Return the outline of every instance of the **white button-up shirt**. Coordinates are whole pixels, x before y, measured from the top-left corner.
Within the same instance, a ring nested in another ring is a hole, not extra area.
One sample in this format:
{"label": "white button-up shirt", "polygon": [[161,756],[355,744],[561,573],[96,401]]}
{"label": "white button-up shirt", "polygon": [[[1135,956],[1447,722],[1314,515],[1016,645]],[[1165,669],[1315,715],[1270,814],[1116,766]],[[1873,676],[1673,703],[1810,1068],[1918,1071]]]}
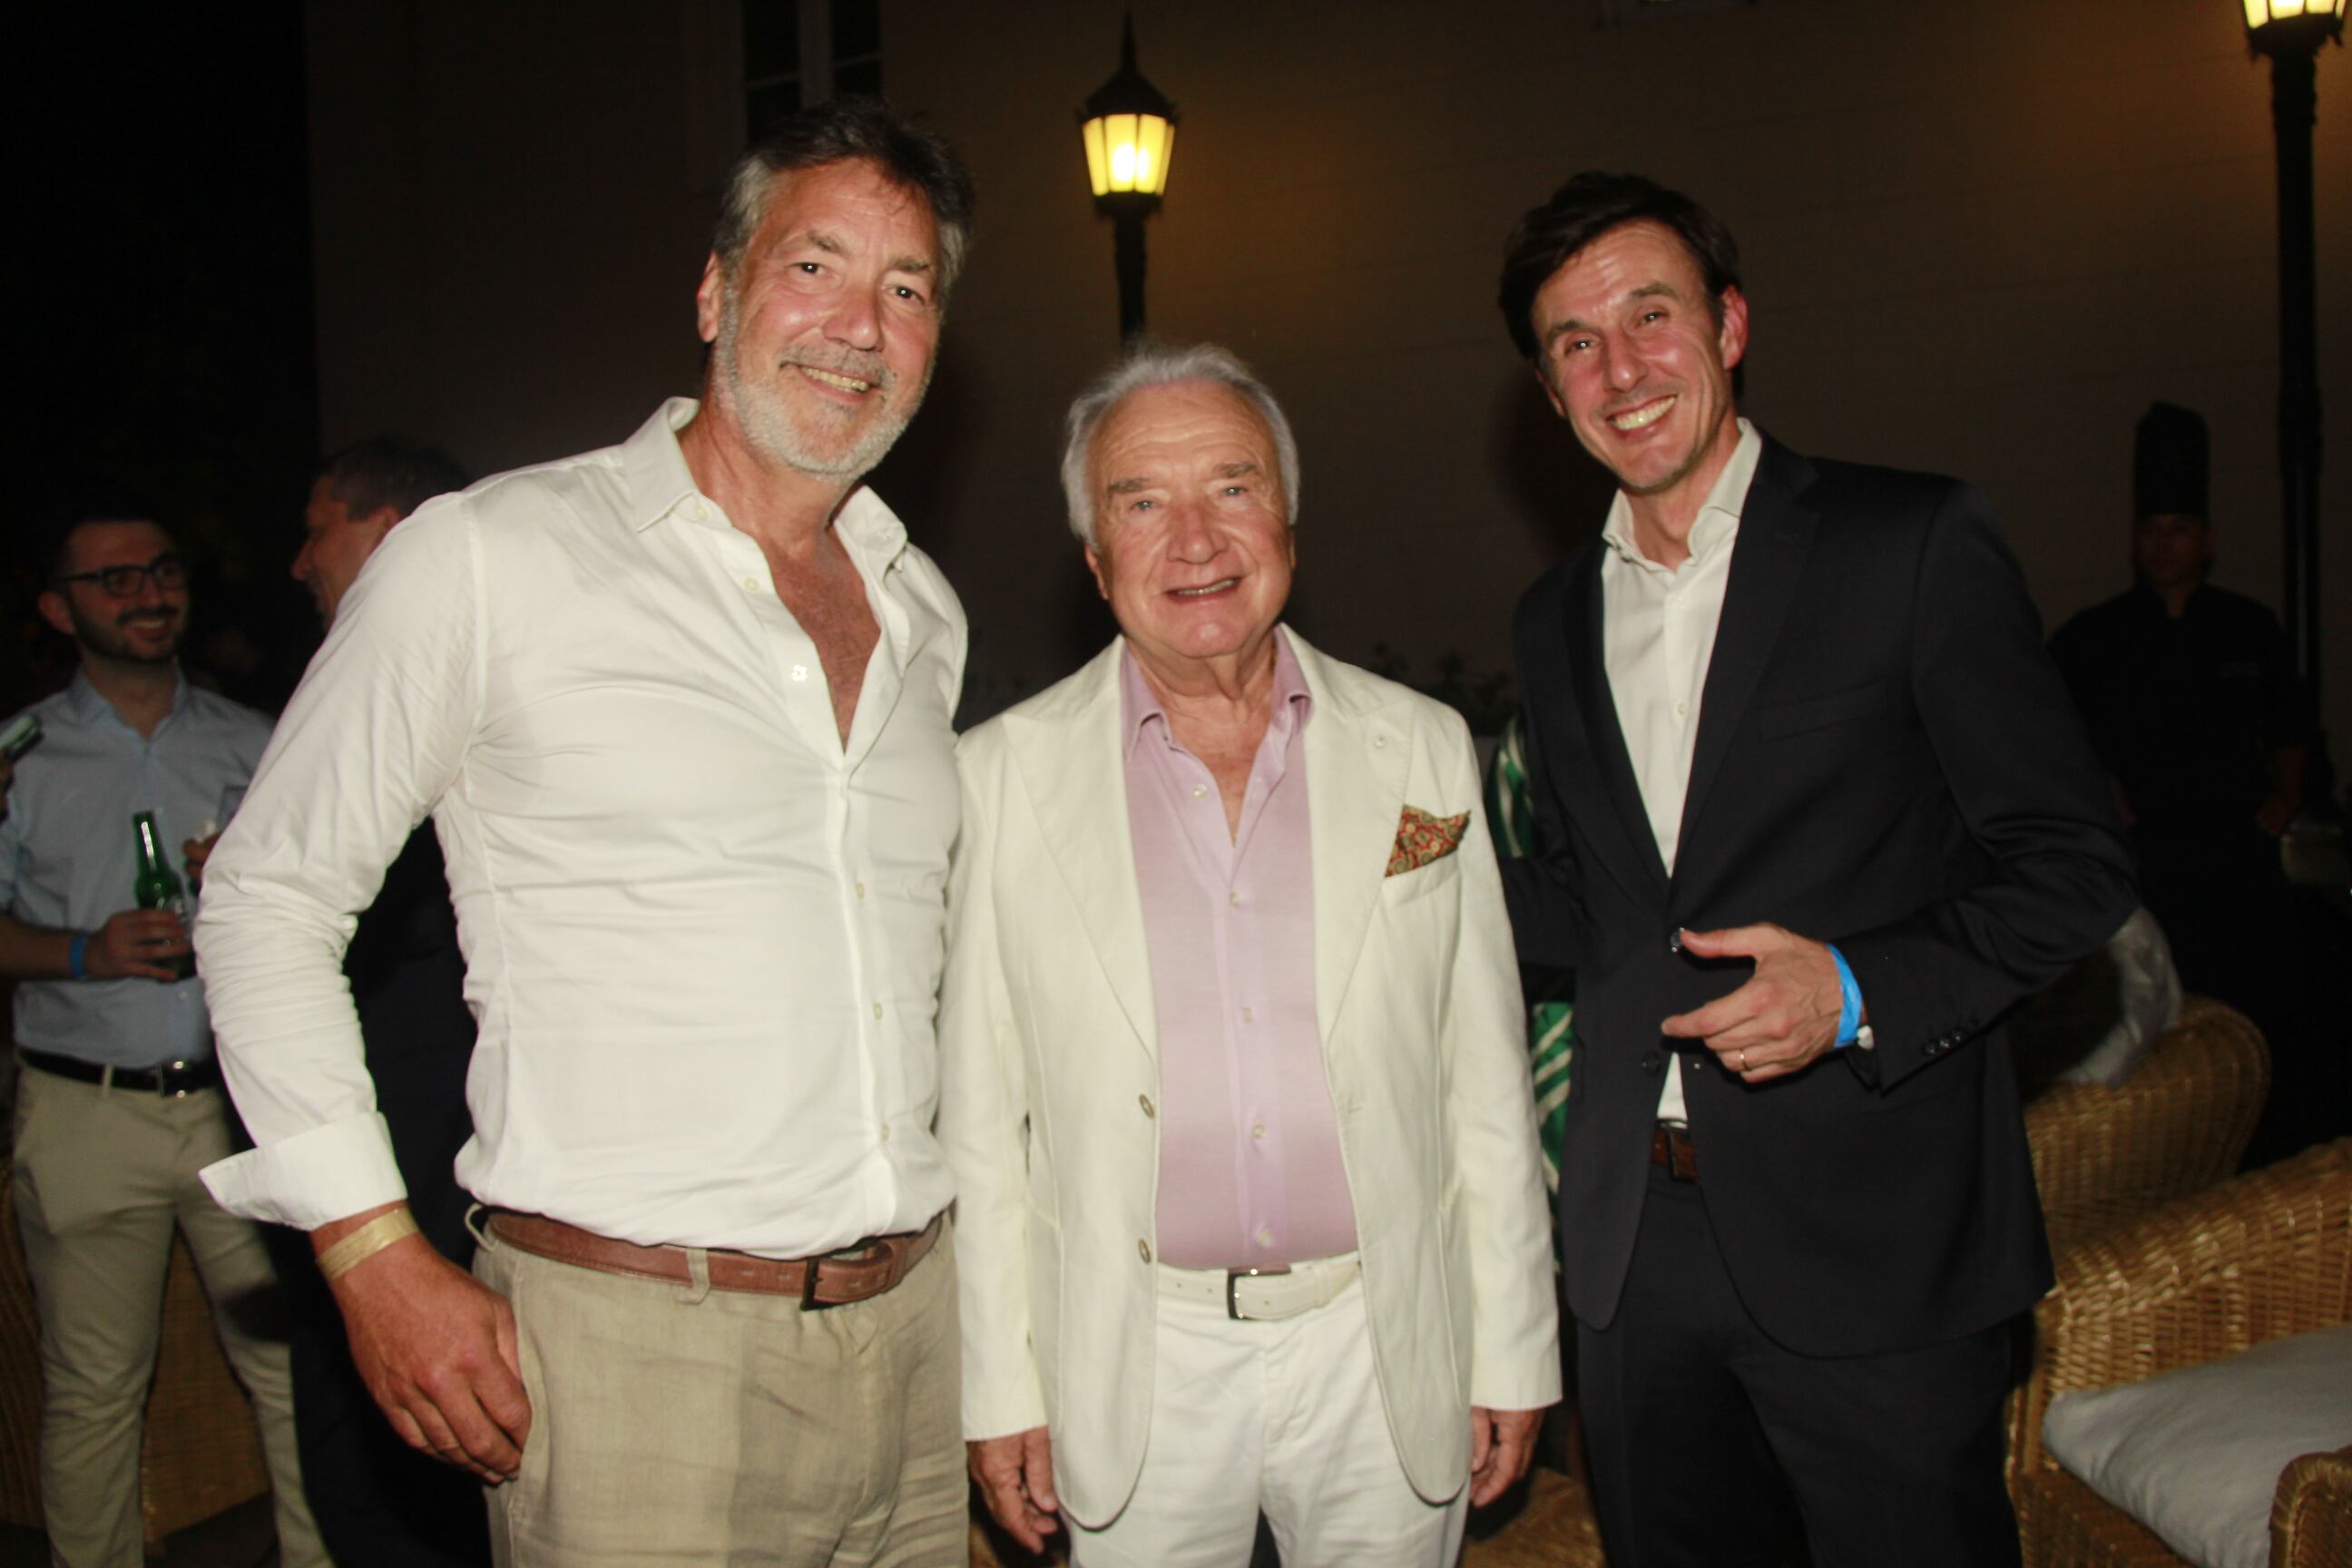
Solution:
{"label": "white button-up shirt", "polygon": [[778,599],[760,547],[697,489],[676,438],[697,405],[676,398],[623,446],[496,478],[422,509],[390,535],[350,593],[209,867],[196,939],[226,1071],[257,1149],[209,1168],[206,1183],[233,1211],[308,1228],[402,1196],[339,961],[355,922],[412,826],[429,811],[444,845],[479,1036],[467,1090],[475,1128],[456,1173],[479,1199],[626,1239],[802,1256],[925,1225],[952,1195],[930,1129],[936,1100],[934,1022],[948,858],[960,816],[950,731],[967,652],[965,619],[950,588],[878,498],[857,491],[835,520],[882,630],[845,745],[814,644]]}
{"label": "white button-up shirt", "polygon": [[[1604,667],[1633,772],[1664,865],[1670,876],[1674,869],[1704,689],[1725,598],[1742,510],[1760,456],[1762,439],[1749,421],[1739,419],[1740,438],[1703,502],[1685,542],[1690,554],[1674,569],[1649,559],[1635,545],[1630,502],[1622,490],[1613,500],[1601,534],[1606,552],[1601,563]],[[1666,1074],[1658,1111],[1660,1119],[1682,1121],[1686,1115],[1678,1055]]]}

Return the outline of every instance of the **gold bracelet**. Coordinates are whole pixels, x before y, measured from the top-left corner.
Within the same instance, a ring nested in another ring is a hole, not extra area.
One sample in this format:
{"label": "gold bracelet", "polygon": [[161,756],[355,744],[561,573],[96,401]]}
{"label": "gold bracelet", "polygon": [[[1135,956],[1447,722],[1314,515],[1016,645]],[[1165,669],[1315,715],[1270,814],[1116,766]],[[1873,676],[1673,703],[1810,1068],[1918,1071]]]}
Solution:
{"label": "gold bracelet", "polygon": [[366,1258],[420,1230],[410,1211],[404,1205],[383,1214],[327,1248],[317,1259],[320,1270],[328,1282],[338,1279]]}

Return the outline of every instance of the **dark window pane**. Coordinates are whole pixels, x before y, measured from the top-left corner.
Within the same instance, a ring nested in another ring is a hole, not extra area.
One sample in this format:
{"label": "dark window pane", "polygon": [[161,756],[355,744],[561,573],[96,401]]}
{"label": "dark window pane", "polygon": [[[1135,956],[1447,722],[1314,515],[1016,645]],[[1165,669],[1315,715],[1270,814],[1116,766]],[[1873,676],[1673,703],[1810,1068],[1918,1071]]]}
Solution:
{"label": "dark window pane", "polygon": [[755,141],[801,107],[801,86],[798,77],[791,77],[779,81],[762,84],[750,89],[746,94],[746,124],[750,138]]}
{"label": "dark window pane", "polygon": [[881,47],[878,0],[830,0],[833,56],[836,63],[879,54]]}
{"label": "dark window pane", "polygon": [[742,0],[744,65],[747,80],[796,73],[800,69],[798,6],[794,0]]}
{"label": "dark window pane", "polygon": [[834,87],[836,93],[878,94],[881,90],[881,64],[877,57],[863,60],[845,62],[837,65],[834,72]]}

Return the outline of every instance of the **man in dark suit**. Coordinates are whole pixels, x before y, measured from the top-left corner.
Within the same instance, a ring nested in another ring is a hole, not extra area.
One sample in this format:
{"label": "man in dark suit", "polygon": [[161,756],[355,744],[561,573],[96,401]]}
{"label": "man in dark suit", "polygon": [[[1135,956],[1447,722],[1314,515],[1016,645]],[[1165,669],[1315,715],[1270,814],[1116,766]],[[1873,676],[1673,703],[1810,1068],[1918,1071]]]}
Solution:
{"label": "man in dark suit", "polygon": [[2045,1289],[2051,1272],[2000,1015],[2107,936],[2134,907],[2130,868],[2097,766],[2042,647],[2036,616],[1981,495],[1951,480],[1801,458],[1738,418],[1733,378],[1749,328],[1730,235],[1691,200],[1640,178],[1584,174],[1522,219],[1507,247],[1499,303],[1557,410],[1622,486],[1601,534],[1537,584],[1515,626],[1542,857],[1506,868],[1522,961],[1576,971],[1580,1045],[1561,1164],[1562,1257],[1602,1527],[1616,1568],[1778,1562],[1773,1524],[1794,1500],[1817,1568],[2016,1563],[2019,1542],[2000,1473],[2009,1322]]}
{"label": "man in dark suit", "polygon": [[[361,1024],[367,1063],[414,1215],[426,1239],[450,1261],[469,1267],[475,1246],[465,1219],[472,1199],[457,1183],[453,1161],[472,1130],[464,1089],[477,1031],[463,995],[465,971],[440,847],[432,824],[418,826],[386,871],[377,900],[360,918],[343,963]],[[344,1322],[302,1233],[279,1230],[278,1265],[297,1310],[291,1353],[298,1434],[310,1500],[335,1560],[348,1568],[472,1568],[490,1563],[487,1517],[475,1478],[409,1448],[379,1414],[351,1358]],[[314,483],[292,574],[310,592],[328,627],[364,563],[394,527],[429,498],[467,485],[465,471],[439,449],[394,436],[359,442],[329,458]]]}

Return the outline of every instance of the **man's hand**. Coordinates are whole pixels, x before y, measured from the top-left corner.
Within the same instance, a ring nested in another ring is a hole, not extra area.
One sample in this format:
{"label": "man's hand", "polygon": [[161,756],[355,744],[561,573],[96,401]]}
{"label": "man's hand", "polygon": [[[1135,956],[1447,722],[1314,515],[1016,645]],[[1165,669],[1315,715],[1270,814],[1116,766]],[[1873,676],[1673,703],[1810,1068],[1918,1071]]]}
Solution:
{"label": "man's hand", "polygon": [[1664,1019],[1660,1029],[1668,1037],[1700,1040],[1717,1057],[1725,1070],[1754,1084],[1799,1072],[1834,1045],[1843,999],[1835,961],[1825,945],[1769,923],[1713,931],[1682,931],[1683,950],[1703,958],[1747,958],[1755,961],[1755,973],[1741,987],[1701,1008]]}
{"label": "man's hand", "polygon": [[1527,1473],[1532,1461],[1534,1442],[1544,1410],[1495,1410],[1473,1405],[1470,1411],[1472,1441],[1469,1501],[1474,1508],[1495,1500]]}
{"label": "man's hand", "polygon": [[1040,1426],[1013,1435],[968,1442],[968,1467],[996,1521],[1024,1548],[1033,1553],[1043,1552],[1046,1537],[1056,1531],[1059,1505],[1053,1480],[1051,1442],[1047,1427]]}
{"label": "man's hand", "polygon": [[187,931],[180,916],[167,910],[120,910],[91,934],[84,953],[85,973],[93,980],[131,977],[173,982],[181,977],[167,963],[192,951]]}
{"label": "man's hand", "polygon": [[[421,1236],[408,1236],[364,1258],[331,1284],[346,1322],[353,1360],[372,1394],[404,1441],[495,1484],[515,1475],[533,1416],[521,1379],[515,1318],[506,1300],[436,1253]],[[394,1205],[386,1205],[334,1222],[311,1233],[315,1249],[320,1251]]]}
{"label": "man's hand", "polygon": [[200,887],[205,868],[220,837],[220,831],[216,829],[206,835],[184,840],[182,847],[188,884],[193,889]]}

